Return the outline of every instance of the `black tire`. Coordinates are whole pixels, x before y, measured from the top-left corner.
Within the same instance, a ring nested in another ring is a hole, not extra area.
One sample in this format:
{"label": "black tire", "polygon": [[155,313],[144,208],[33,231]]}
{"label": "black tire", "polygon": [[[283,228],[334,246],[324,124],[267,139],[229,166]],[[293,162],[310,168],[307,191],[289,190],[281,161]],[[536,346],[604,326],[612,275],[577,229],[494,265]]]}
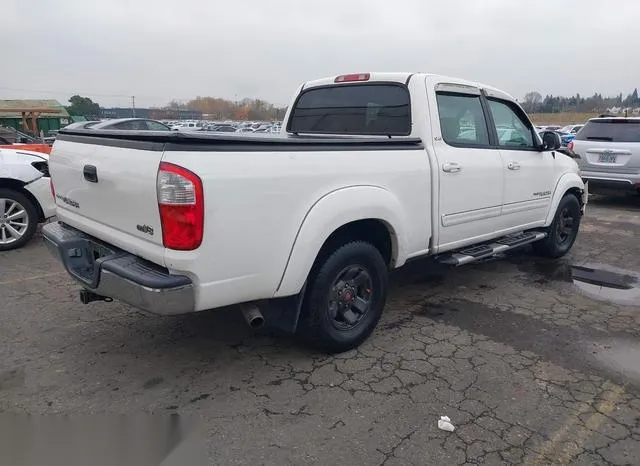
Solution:
{"label": "black tire", "polygon": [[572,194],[566,194],[561,200],[559,204],[553,221],[550,226],[546,229],[548,236],[543,240],[533,243],[533,249],[539,255],[551,258],[558,258],[567,254],[575,242],[578,232],[582,214],[580,204],[576,196]]}
{"label": "black tire", "polygon": [[[330,353],[344,352],[356,347],[369,337],[379,320],[386,301],[388,280],[388,267],[378,249],[368,242],[356,241],[341,246],[313,268],[305,294],[297,334],[299,340],[305,345]],[[366,307],[364,311],[359,310]]]}
{"label": "black tire", "polygon": [[[4,199],[8,202],[16,202],[23,207],[27,214],[26,219],[27,226],[21,231],[22,236],[16,240],[4,243],[2,233],[3,228],[8,228],[3,224],[4,211],[0,212],[0,251],[6,251],[20,248],[30,241],[36,230],[39,220],[38,212],[32,201],[28,199],[25,195],[18,191],[5,188],[0,189],[0,199]],[[7,232],[4,237],[8,237]]]}

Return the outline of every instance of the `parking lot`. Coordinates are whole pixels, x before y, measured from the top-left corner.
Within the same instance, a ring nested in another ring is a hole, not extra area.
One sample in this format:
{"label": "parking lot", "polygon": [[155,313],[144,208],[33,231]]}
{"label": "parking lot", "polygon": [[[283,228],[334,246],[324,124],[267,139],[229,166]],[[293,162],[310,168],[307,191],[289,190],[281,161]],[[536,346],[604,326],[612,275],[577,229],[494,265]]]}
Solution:
{"label": "parking lot", "polygon": [[[540,260],[526,250],[501,258],[453,270],[417,261],[393,276],[393,291],[377,331],[358,350],[332,357],[310,352],[285,338],[252,332],[238,313],[225,310],[171,318],[150,317],[117,302],[81,305],[77,287],[36,237],[26,248],[0,256],[0,411],[46,413],[147,412],[198,415],[205,426],[210,459],[215,464],[510,464],[637,464],[640,460],[640,222],[640,197],[592,197],[576,244],[570,255],[559,261]],[[448,415],[457,429],[452,433],[437,429],[439,416]]]}

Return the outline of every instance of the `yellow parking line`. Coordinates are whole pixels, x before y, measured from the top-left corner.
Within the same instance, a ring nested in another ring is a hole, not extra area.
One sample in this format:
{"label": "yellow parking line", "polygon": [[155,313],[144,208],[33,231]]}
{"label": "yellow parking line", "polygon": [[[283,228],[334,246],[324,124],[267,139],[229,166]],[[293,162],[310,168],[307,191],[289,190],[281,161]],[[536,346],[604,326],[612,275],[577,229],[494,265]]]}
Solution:
{"label": "yellow parking line", "polygon": [[37,276],[28,277],[24,278],[5,281],[0,281],[0,285],[5,285],[23,282],[23,281],[34,280],[50,277],[60,275],[65,273],[63,272],[55,272],[53,273],[45,274]]}
{"label": "yellow parking line", "polygon": [[[579,453],[579,448],[590,435],[594,431],[602,424],[608,414],[614,411],[617,402],[624,393],[623,387],[607,382],[603,399],[597,404],[595,412],[584,422],[584,426],[579,426],[575,435],[568,439],[567,436],[579,421],[580,416],[586,413],[590,410],[590,405],[586,405],[578,411],[575,415],[571,416],[566,424],[557,431],[549,441],[544,444],[532,464],[535,465],[547,464],[551,460],[553,464],[566,465],[570,464],[572,458]],[[561,450],[557,451],[561,444],[570,439],[573,443],[566,446]]]}

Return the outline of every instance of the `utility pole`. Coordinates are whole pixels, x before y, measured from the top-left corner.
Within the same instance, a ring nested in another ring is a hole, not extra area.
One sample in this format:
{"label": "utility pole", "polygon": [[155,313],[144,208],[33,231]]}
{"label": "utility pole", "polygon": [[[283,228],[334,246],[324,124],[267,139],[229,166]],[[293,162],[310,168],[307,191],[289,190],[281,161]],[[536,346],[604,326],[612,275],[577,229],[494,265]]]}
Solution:
{"label": "utility pole", "polygon": [[131,96],[132,104],[132,115],[135,119],[136,116],[135,111],[135,96]]}

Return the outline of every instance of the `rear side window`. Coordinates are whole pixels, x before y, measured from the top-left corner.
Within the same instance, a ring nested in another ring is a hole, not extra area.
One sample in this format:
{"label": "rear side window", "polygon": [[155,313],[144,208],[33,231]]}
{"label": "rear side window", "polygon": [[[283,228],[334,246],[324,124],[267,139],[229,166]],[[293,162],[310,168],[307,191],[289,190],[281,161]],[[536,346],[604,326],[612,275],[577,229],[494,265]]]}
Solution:
{"label": "rear side window", "polygon": [[387,83],[379,84],[352,84],[315,88],[303,92],[298,99],[292,112],[287,130],[294,133],[339,134],[378,135],[409,135],[411,131],[410,102],[409,93],[405,86]]}
{"label": "rear side window", "polygon": [[613,142],[632,142],[636,143],[640,142],[640,120],[623,120],[625,119],[615,120],[591,120],[578,132],[575,139],[580,140],[608,141]]}
{"label": "rear side window", "polygon": [[148,129],[154,131],[166,131],[171,129],[167,127],[167,126],[159,122],[148,120],[146,123]]}
{"label": "rear side window", "polygon": [[113,125],[111,128],[115,129],[130,130],[134,130],[138,128],[134,127],[134,122],[132,121],[124,121],[126,122],[121,122]]}
{"label": "rear side window", "polygon": [[437,93],[437,100],[441,130],[444,141],[450,145],[489,146],[489,142],[487,126],[479,96],[462,94]]}

